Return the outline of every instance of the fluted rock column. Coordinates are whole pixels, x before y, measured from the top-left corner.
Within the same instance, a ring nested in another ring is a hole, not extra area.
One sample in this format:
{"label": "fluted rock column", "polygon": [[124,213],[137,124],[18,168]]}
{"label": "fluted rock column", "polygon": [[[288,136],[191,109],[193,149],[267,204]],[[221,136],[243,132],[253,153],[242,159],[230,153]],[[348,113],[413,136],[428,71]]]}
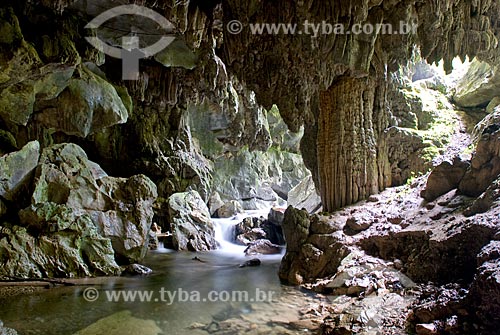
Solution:
{"label": "fluted rock column", "polygon": [[383,178],[379,172],[380,168],[379,160],[383,160],[383,155],[379,155],[377,120],[374,116],[374,104],[376,100],[377,87],[375,80],[368,78],[341,77],[327,90],[320,93],[320,107],[317,140],[317,151],[320,193],[322,198],[324,210],[330,212],[341,207],[354,203],[376,193],[385,187]]}

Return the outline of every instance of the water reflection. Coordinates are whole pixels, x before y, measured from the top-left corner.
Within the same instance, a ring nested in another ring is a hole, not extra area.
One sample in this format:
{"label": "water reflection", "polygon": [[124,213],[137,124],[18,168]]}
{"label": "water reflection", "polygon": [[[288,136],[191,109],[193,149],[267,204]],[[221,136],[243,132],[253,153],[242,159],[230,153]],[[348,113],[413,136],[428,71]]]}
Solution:
{"label": "water reflection", "polygon": [[[101,284],[96,286],[101,294],[97,302],[88,302],[83,299],[83,291],[88,286],[68,287],[52,289],[28,295],[22,295],[1,300],[0,319],[8,326],[18,330],[20,334],[72,334],[109,315],[129,309],[134,317],[153,320],[167,334],[185,334],[192,333],[187,329],[194,323],[210,323],[214,316],[229,309],[235,313],[249,313],[251,304],[247,302],[192,302],[186,301],[170,304],[160,301],[158,293],[162,289],[168,291],[177,291],[181,289],[188,292],[199,291],[203,299],[211,291],[248,291],[252,298],[256,290],[271,291],[278,297],[285,292],[279,282],[277,275],[279,264],[279,256],[261,256],[262,266],[239,268],[239,264],[244,260],[244,256],[228,255],[220,252],[196,253],[203,262],[192,260],[194,253],[173,253],[151,252],[143,263],[155,271],[151,276],[139,278],[115,277],[102,279]],[[107,302],[105,291],[124,289],[154,291],[157,301],[145,302]]]}

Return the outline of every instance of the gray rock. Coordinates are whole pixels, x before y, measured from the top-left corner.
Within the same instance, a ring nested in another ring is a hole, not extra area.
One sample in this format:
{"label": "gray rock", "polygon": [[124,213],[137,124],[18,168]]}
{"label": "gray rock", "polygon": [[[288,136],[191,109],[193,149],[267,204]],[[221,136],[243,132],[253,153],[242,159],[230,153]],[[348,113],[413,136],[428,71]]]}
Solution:
{"label": "gray rock", "polygon": [[219,193],[217,192],[213,192],[209,199],[208,203],[210,214],[212,217],[216,214],[217,210],[223,206],[225,204],[224,203],[221,198]]}
{"label": "gray rock", "polygon": [[216,212],[218,217],[221,218],[229,218],[234,216],[240,213],[243,213],[243,209],[239,202],[235,200],[232,200],[223,204]]}
{"label": "gray rock", "polygon": [[417,324],[416,327],[416,331],[417,335],[434,335],[438,334],[438,332],[437,327],[433,324]]}
{"label": "gray rock", "polygon": [[472,216],[481,213],[485,213],[492,209],[492,208],[500,206],[500,176],[490,185],[486,191],[473,201],[472,205],[464,211],[464,215],[468,216]]}
{"label": "gray rock", "polygon": [[[9,256],[0,271],[0,277],[38,278],[43,277],[75,277],[99,275],[115,275],[121,272],[116,262],[126,263],[142,259],[147,251],[147,245],[152,216],[152,204],[156,197],[156,187],[147,177],[139,175],[127,179],[110,177],[96,164],[88,160],[84,151],[75,144],[61,144],[45,148],[41,156],[35,174],[34,190],[32,196],[32,205],[19,212],[19,221],[22,226],[8,226],[3,229],[4,233],[0,242],[0,254]],[[38,143],[32,142],[36,158],[38,163]]]}
{"label": "gray rock", "polygon": [[490,102],[486,108],[486,112],[491,115],[500,104],[500,96],[496,96],[498,97],[493,98]]}
{"label": "gray rock", "polygon": [[266,238],[266,233],[263,229],[259,228],[253,228],[243,233],[236,236],[236,243],[244,245],[249,245],[256,241],[257,240]]}
{"label": "gray rock", "polygon": [[36,171],[35,189],[32,196],[32,203],[35,205],[47,203],[64,204],[68,207],[74,209],[76,213],[88,214],[102,236],[111,239],[117,260],[122,263],[137,262],[143,258],[147,251],[148,236],[152,221],[153,214],[152,205],[157,196],[156,186],[150,179],[142,175],[133,176],[127,179],[110,177],[96,164],[88,159],[86,154],[81,148],[74,144],[59,144],[44,149],[40,159],[40,163]]}
{"label": "gray rock", "polygon": [[372,224],[374,219],[370,214],[366,213],[355,213],[353,216],[349,217],[346,221],[346,226],[356,232],[363,231],[369,228]]}
{"label": "gray rock", "polygon": [[495,106],[491,113],[487,115],[484,119],[477,124],[474,128],[472,136],[473,140],[473,141],[476,145],[480,140],[484,131],[491,126],[495,125],[496,124],[500,124],[500,103],[499,101],[499,105]]}
{"label": "gray rock", "polygon": [[432,78],[439,75],[435,68],[430,65],[425,61],[419,61],[415,66],[413,70],[412,80],[413,82],[421,80],[431,79]]}
{"label": "gray rock", "polygon": [[436,167],[429,176],[427,182],[425,189],[421,192],[421,196],[428,201],[432,201],[441,196],[458,187],[469,167],[469,163],[461,160],[459,157],[455,157],[452,161],[445,161]]}
{"label": "gray rock", "polygon": [[272,207],[274,208],[271,208],[269,213],[268,216],[268,220],[273,223],[277,225],[281,226],[282,223],[284,219],[285,208]]}
{"label": "gray rock", "polygon": [[245,250],[245,255],[268,254],[277,254],[281,253],[281,247],[272,243],[268,240],[262,239],[260,239],[250,243]]}
{"label": "gray rock", "polygon": [[215,249],[217,244],[214,238],[214,229],[209,210],[196,190],[183,193],[174,193],[168,200],[169,220],[173,237],[173,245],[174,249],[179,250],[202,251]]}
{"label": "gray rock", "polygon": [[163,332],[153,320],[149,320],[138,318],[133,316],[131,311],[127,310],[124,310],[101,319],[87,327],[73,334],[74,335],[85,335],[106,334],[110,335],[127,334],[158,335],[162,334]]}
{"label": "gray rock", "polygon": [[152,230],[151,229],[148,235],[148,249],[151,250],[157,250],[159,247],[159,241],[157,233]]}
{"label": "gray rock", "polygon": [[453,97],[455,103],[462,107],[472,107],[485,106],[498,95],[498,93],[500,86],[500,73],[497,67],[491,67],[488,63],[474,60],[471,65],[466,75],[458,82],[456,91]]}
{"label": "gray rock", "polygon": [[214,190],[218,192],[223,200],[238,200],[246,210],[259,209],[267,208],[276,205],[276,201],[280,202],[280,197],[286,198],[290,190],[309,174],[303,163],[301,156],[296,154],[272,149],[264,153],[255,151],[251,152],[246,149],[244,149],[239,152],[234,154],[229,158],[223,156],[219,158],[215,159],[214,165],[213,184]]}
{"label": "gray rock", "polygon": [[319,211],[321,207],[321,197],[316,189],[313,181],[312,176],[307,176],[309,177],[304,178],[300,183],[291,190],[288,195],[288,204],[293,207],[299,209],[305,209],[309,213],[313,213]]}
{"label": "gray rock", "polygon": [[388,159],[391,166],[391,172],[392,186],[398,186],[402,185],[411,177],[412,173],[426,172],[433,167],[432,162],[433,157],[430,153],[434,152],[438,153],[436,148],[431,141],[425,141],[422,133],[414,129],[410,129],[397,127],[391,127],[384,132],[388,148]]}
{"label": "gray rock", "polygon": [[[325,235],[326,230],[335,230],[335,228],[326,223],[325,224],[313,223],[316,219],[321,220],[328,220],[328,218],[315,215],[311,219],[306,210],[298,210],[290,206],[286,209],[284,221],[282,225],[287,246],[285,255],[282,260],[279,271],[279,276],[282,280],[291,284],[300,284],[318,278],[323,278],[335,274],[341,262],[350,252],[345,242],[341,232],[332,232]],[[313,230],[313,226],[316,226],[318,233]]]}
{"label": "gray rock", "polygon": [[[2,88],[0,98],[0,114],[4,120],[19,125],[27,125],[34,111],[36,104],[47,100],[56,98],[67,86],[75,70],[75,66],[68,64],[50,64],[43,66],[35,47],[23,40],[18,43],[19,46],[12,57],[0,71],[0,75],[3,84],[10,80],[17,84],[5,85]],[[18,34],[22,37],[20,30]]]}
{"label": "gray rock", "polygon": [[142,276],[149,275],[154,271],[149,268],[140,264],[132,264],[122,267],[122,276],[124,275],[137,276]]}
{"label": "gray rock", "polygon": [[[27,228],[16,226],[2,229],[3,236],[0,240],[0,255],[10,255],[2,260],[3,265],[0,269],[0,278],[34,278],[67,277],[78,277],[100,275],[116,275],[120,273],[120,269],[116,263],[114,257],[115,256],[110,239],[102,237],[99,233],[95,225],[87,214],[78,214],[64,205],[51,204],[54,206],[52,216],[46,207],[38,213],[43,217],[36,218],[40,223],[45,219],[47,223],[45,226],[49,227],[52,222],[61,221],[61,213],[64,212],[68,221],[68,228],[58,231],[46,229],[35,236],[28,232]],[[37,213],[33,212],[30,217],[35,217]],[[57,227],[56,223],[51,227]]]}
{"label": "gray rock", "polygon": [[261,264],[261,263],[260,259],[256,258],[249,260],[245,262],[239,266],[240,268],[245,267],[251,267],[260,266]]}
{"label": "gray rock", "polygon": [[0,183],[0,196],[11,201],[15,200],[23,186],[29,183],[33,172],[38,163],[40,152],[40,146],[37,140],[28,143],[19,151],[8,154],[0,157],[0,174],[1,178]]}
{"label": "gray rock", "polygon": [[258,218],[254,217],[248,217],[234,227],[234,241],[239,244],[248,245],[257,240],[262,239],[267,239],[274,244],[281,245],[285,243],[281,226],[275,224],[267,220],[262,217]]}
{"label": "gray rock", "polygon": [[53,128],[69,135],[73,135],[84,137],[99,130],[118,124],[125,123],[128,117],[128,112],[122,100],[113,86],[102,78],[96,75],[83,65],[79,70],[80,78],[74,78],[69,80],[68,87],[55,99],[36,106],[41,110],[36,114],[35,121],[43,125],[48,128]]}
{"label": "gray rock", "polygon": [[2,321],[0,321],[0,335],[18,335],[17,331],[15,331],[15,330],[4,326]]}
{"label": "gray rock", "polygon": [[477,197],[477,196],[481,195],[500,174],[500,124],[493,124],[484,130],[471,161],[471,166],[460,183],[459,187],[459,191],[466,195]]}

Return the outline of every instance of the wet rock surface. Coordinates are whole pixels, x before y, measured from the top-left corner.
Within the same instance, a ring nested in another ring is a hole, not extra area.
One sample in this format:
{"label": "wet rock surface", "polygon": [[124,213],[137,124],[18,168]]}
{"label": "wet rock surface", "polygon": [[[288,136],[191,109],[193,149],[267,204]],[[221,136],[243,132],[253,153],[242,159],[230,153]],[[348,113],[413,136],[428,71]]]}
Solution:
{"label": "wet rock surface", "polygon": [[257,240],[249,243],[244,251],[245,255],[249,256],[254,255],[261,254],[266,255],[273,254],[277,254],[281,253],[282,248],[278,245],[272,243],[268,240],[264,239],[259,239]]}
{"label": "wet rock surface", "polygon": [[191,192],[178,193],[171,196],[168,201],[168,206],[169,220],[170,226],[168,230],[172,232],[173,240],[173,248],[177,250],[202,251],[215,249],[217,244],[214,238],[214,228],[208,208],[197,191],[189,191]]}
{"label": "wet rock surface", "polygon": [[149,275],[153,273],[153,270],[143,265],[139,264],[131,264],[124,267],[122,267],[122,271],[121,275],[124,276],[142,276]]}
{"label": "wet rock surface", "polygon": [[276,224],[269,220],[267,220],[262,217],[259,218],[255,217],[247,217],[240,223],[234,226],[234,242],[243,245],[248,245],[261,239],[267,239],[273,244],[284,245],[285,243],[281,226]]}
{"label": "wet rock surface", "polygon": [[216,210],[216,214],[218,218],[229,218],[243,212],[243,209],[241,205],[236,200],[232,200],[232,201],[225,203],[219,208]]}

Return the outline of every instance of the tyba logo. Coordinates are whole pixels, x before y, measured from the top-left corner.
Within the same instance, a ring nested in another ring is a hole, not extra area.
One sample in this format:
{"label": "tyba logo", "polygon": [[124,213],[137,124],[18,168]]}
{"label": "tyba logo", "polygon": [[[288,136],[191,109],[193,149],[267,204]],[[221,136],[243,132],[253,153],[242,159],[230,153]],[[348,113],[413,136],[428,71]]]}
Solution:
{"label": "tyba logo", "polygon": [[145,17],[155,22],[164,30],[162,34],[159,34],[159,39],[153,44],[141,49],[140,44],[140,38],[131,31],[129,35],[121,37],[121,48],[108,44],[97,36],[93,37],[86,37],[87,41],[98,50],[114,58],[122,59],[122,80],[139,80],[139,60],[153,56],[163,50],[175,40],[175,36],[169,35],[175,28],[173,24],[160,14],[146,7],[135,5],[122,5],[108,10],[102,13],[86,25],[85,28],[90,29],[97,29],[102,26],[105,22],[123,15],[133,15]]}

